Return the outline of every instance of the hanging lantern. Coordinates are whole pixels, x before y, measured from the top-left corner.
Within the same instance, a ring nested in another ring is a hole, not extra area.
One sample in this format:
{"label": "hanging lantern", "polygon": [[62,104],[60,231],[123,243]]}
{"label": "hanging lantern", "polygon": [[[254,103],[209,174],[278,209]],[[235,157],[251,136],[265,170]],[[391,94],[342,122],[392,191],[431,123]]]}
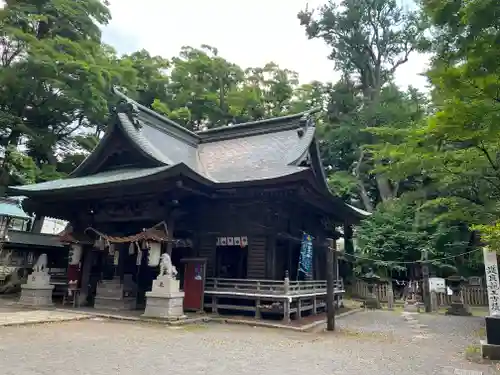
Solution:
{"label": "hanging lantern", "polygon": [[119,255],[120,255],[119,251],[115,251],[114,256],[114,258],[113,262],[114,266],[117,266],[119,263]]}
{"label": "hanging lantern", "polygon": [[102,239],[101,235],[98,239],[97,238],[94,244],[94,247],[102,251],[104,251],[105,247],[105,242],[103,237]]}
{"label": "hanging lantern", "polygon": [[128,251],[129,255],[133,255],[135,251],[135,249],[134,242],[130,242],[129,246],[129,250]]}
{"label": "hanging lantern", "polygon": [[138,249],[136,261],[136,265],[139,266],[141,265],[142,261],[142,251],[139,249]]}
{"label": "hanging lantern", "polygon": [[72,244],[70,245],[69,258],[69,265],[77,265],[80,263],[82,255],[82,246],[79,244]]}
{"label": "hanging lantern", "polygon": [[245,247],[248,246],[248,237],[246,236],[242,236],[241,239],[241,247]]}
{"label": "hanging lantern", "polygon": [[115,246],[116,245],[111,243],[109,246],[109,249],[108,250],[110,255],[114,255],[116,250]]}
{"label": "hanging lantern", "polygon": [[337,239],[336,244],[336,251],[339,252],[344,252],[345,250],[345,242],[344,238],[340,237],[342,238]]}
{"label": "hanging lantern", "polygon": [[159,264],[161,256],[161,244],[157,242],[150,242],[149,244],[148,261],[148,265],[152,267],[156,267]]}
{"label": "hanging lantern", "polygon": [[28,265],[32,265],[34,261],[34,254],[33,252],[29,252],[27,256],[27,263]]}

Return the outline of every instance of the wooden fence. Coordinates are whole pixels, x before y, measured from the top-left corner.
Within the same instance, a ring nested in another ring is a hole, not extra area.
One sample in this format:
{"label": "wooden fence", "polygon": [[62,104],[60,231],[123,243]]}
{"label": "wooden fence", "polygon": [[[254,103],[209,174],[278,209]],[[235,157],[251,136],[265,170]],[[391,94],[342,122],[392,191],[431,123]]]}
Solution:
{"label": "wooden fence", "polygon": [[[471,306],[487,306],[488,302],[487,291],[486,287],[480,286],[464,286],[461,292],[464,303]],[[368,288],[366,282],[357,279],[348,289],[352,297],[366,298],[368,295]],[[384,283],[374,287],[374,292],[381,302],[387,302],[388,283]],[[444,293],[437,294],[438,300],[438,306],[448,306],[451,302],[451,297]],[[401,297],[395,293],[395,298],[396,300]]]}

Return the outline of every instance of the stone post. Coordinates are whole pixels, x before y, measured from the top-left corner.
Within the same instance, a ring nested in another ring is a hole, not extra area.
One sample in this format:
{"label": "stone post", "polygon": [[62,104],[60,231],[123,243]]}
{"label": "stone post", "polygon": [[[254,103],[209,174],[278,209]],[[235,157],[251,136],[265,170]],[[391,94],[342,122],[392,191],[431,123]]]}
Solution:
{"label": "stone post", "polygon": [[491,360],[500,360],[500,283],[499,279],[497,254],[495,250],[491,250],[485,247],[483,251],[487,291],[488,292],[489,312],[490,315],[485,318],[486,324],[486,340],[481,340],[481,353],[483,358],[487,358]]}
{"label": "stone post", "polygon": [[394,293],[393,288],[392,281],[393,280],[389,279],[387,287],[387,292],[388,306],[388,310],[393,310],[394,308]]}
{"label": "stone post", "polygon": [[430,293],[431,309],[432,312],[436,312],[439,310],[438,299],[437,293],[435,291],[431,291]]}

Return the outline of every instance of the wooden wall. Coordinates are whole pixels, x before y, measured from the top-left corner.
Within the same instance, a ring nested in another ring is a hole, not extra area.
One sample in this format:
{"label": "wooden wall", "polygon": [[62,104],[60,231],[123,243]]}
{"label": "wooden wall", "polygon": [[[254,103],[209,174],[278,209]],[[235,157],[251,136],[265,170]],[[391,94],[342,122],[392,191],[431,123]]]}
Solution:
{"label": "wooden wall", "polygon": [[252,279],[262,279],[266,278],[266,251],[267,241],[266,237],[262,236],[253,236],[249,238],[248,254],[247,271],[247,278]]}
{"label": "wooden wall", "polygon": [[[197,206],[197,213],[199,243],[198,256],[202,257],[207,259],[207,277],[215,277],[216,247],[216,237],[239,236],[247,236],[249,241],[247,264],[247,279],[283,279],[284,271],[296,266],[290,254],[291,249],[301,245],[296,243],[291,246],[285,241],[277,241],[277,233],[289,233],[295,237],[299,237],[303,230],[317,238],[324,238],[320,217],[306,207],[297,205],[292,202],[271,202],[258,204],[247,201],[232,202],[228,201],[204,202]],[[313,264],[314,278],[325,278],[325,273],[323,249],[315,245]]]}

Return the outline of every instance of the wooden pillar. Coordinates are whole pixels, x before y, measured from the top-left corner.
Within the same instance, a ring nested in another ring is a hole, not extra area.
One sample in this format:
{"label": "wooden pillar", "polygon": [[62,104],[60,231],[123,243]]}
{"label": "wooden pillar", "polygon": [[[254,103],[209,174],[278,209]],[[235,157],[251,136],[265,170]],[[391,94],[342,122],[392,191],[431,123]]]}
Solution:
{"label": "wooden pillar", "polygon": [[217,296],[213,295],[212,298],[212,303],[211,312],[214,314],[218,314],[218,310],[217,305],[218,301]]}
{"label": "wooden pillar", "polygon": [[[334,255],[334,271],[335,289],[338,289],[340,286],[339,265],[339,254],[337,250],[335,245],[333,257]],[[341,295],[335,292],[334,297],[335,306],[336,308],[340,307],[340,297]]]}
{"label": "wooden pillar", "polygon": [[31,232],[36,233],[41,233],[42,228],[43,224],[44,218],[43,216],[36,215],[31,228]]}
{"label": "wooden pillar", "polygon": [[327,280],[327,294],[326,299],[327,321],[327,330],[332,332],[335,328],[335,316],[334,293],[334,282],[335,278],[334,271],[334,262],[335,240],[330,238],[328,246],[324,246],[326,253]]}
{"label": "wooden pillar", "polygon": [[[291,299],[287,298],[283,301],[283,314],[284,312],[283,321],[286,323],[290,323],[290,311]],[[288,271],[285,272],[284,287],[284,296],[288,296],[289,292],[290,284]]]}
{"label": "wooden pillar", "polygon": [[118,264],[116,267],[116,274],[119,278],[120,276],[120,281],[123,283],[124,276],[125,266],[126,257],[128,257],[128,244],[117,244],[115,250],[116,251],[118,251]]}
{"label": "wooden pillar", "polygon": [[266,249],[267,247],[266,258],[266,278],[268,279],[275,280],[277,276],[276,273],[276,258],[277,260],[276,253],[276,237],[274,234],[267,237],[267,244]]}
{"label": "wooden pillar", "polygon": [[[287,251],[287,258],[288,262],[287,266],[287,270],[290,270],[294,269],[296,273],[297,272],[298,266],[297,264],[294,265],[292,260],[293,250],[293,245],[292,241],[288,240]],[[287,275],[284,277],[288,277],[289,279],[289,271],[287,271]],[[295,277],[298,277],[298,273],[297,276]]]}
{"label": "wooden pillar", "polygon": [[[353,234],[352,226],[348,224],[344,224],[344,252],[348,255],[350,255],[352,260],[352,256],[354,253],[354,245],[352,240]],[[343,280],[350,282],[351,279],[353,275],[353,268],[352,263],[348,262],[345,264],[347,272],[346,273],[346,279],[348,280]],[[346,258],[349,259],[351,258]]]}
{"label": "wooden pillar", "polygon": [[320,261],[319,250],[321,249],[316,249],[316,251],[313,247],[313,257],[314,261],[313,270],[314,277],[312,278],[315,280],[319,280],[321,279],[321,275],[320,270],[321,270],[320,263],[321,259]]}
{"label": "wooden pillar", "polygon": [[90,275],[93,262],[94,258],[94,253],[91,248],[87,247],[84,251],[85,251],[83,258],[83,262],[82,266],[81,277],[79,301],[79,305],[84,304],[88,296],[88,292],[90,284]]}
{"label": "wooden pillar", "polygon": [[166,251],[170,256],[172,255],[173,245],[175,226],[175,222],[174,217],[172,212],[171,212],[167,221],[167,226],[169,241],[167,242]]}

